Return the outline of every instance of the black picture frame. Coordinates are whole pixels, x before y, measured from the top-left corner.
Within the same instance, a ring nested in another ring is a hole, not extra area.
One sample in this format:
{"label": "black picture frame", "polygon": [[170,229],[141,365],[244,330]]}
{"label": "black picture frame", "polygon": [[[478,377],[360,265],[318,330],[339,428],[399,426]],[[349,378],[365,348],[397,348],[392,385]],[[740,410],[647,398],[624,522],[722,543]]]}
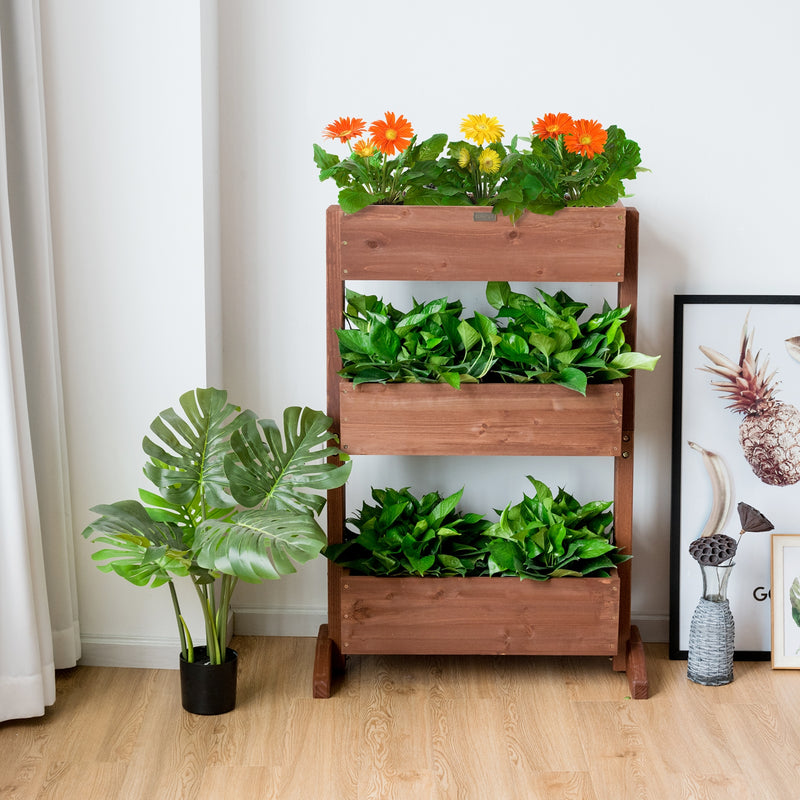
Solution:
{"label": "black picture frame", "polygon": [[[800,482],[787,486],[768,486],[754,473],[739,445],[738,428],[743,417],[726,409],[728,402],[710,384],[716,377],[700,368],[710,363],[698,347],[704,344],[738,363],[741,332],[746,318],[753,333],[752,348],[768,360],[782,382],[777,399],[800,407],[800,364],[784,340],[800,336],[800,295],[683,295],[674,296],[674,315],[671,530],[670,535],[670,601],[669,656],[673,659],[687,659],[688,631],[692,610],[701,594],[702,581],[699,567],[688,551],[688,543],[700,535],[711,507],[711,487],[701,455],[687,446],[690,439],[723,458],[733,479],[734,509],[723,531],[736,539],[740,529],[735,504],[741,500],[763,512],[775,524],[775,533],[800,533]],[[736,626],[736,660],[769,660],[771,655],[770,562],[770,535],[749,532],[740,541],[728,594]]]}

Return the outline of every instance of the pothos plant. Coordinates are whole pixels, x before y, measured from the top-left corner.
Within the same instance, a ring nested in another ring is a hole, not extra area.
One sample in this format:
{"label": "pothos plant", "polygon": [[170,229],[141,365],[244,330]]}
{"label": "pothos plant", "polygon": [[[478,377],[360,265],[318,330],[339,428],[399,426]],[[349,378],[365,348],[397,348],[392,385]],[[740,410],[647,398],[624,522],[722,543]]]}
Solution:
{"label": "pothos plant", "polygon": [[511,576],[523,579],[545,580],[557,577],[607,577],[612,569],[629,558],[613,542],[613,516],[610,501],[594,501],[583,504],[561,488],[555,496],[544,483],[528,476],[535,489],[535,495],[509,505],[501,512],[499,521],[493,524],[477,513],[461,514],[458,509],[463,489],[443,499],[436,491],[418,499],[407,489],[372,489],[373,504],[364,502],[359,512],[348,520],[344,543],[327,546],[325,556],[356,573],[369,575],[434,577],[453,576]]}
{"label": "pothos plant", "polygon": [[492,318],[477,312],[464,319],[462,304],[442,298],[424,303],[415,302],[408,312],[400,311],[374,296],[367,296],[347,289],[345,318],[351,327],[337,331],[343,366],[339,374],[356,384],[366,382],[445,382],[457,388],[464,382],[493,381],[553,383],[585,394],[588,382],[601,383],[627,377],[633,369],[653,370],[659,358],[632,351],[622,327],[630,308],[611,308],[608,304],[583,322],[578,321],[588,306],[560,291],[552,296],[540,290],[538,299],[511,290],[507,282],[488,282],[486,290],[487,301],[498,312]]}
{"label": "pothos plant", "polygon": [[373,505],[365,501],[360,510],[345,521],[353,527],[346,530],[346,540],[342,543],[328,545],[325,550],[326,557],[359,573],[390,576],[397,575],[436,576],[479,574],[485,570],[486,548],[481,536],[490,523],[477,514],[460,514],[457,509],[464,489],[444,498],[435,490],[418,499],[406,488],[372,489]]}
{"label": "pothos plant", "polygon": [[366,382],[446,382],[458,388],[462,382],[475,382],[484,377],[496,359],[495,350],[497,327],[490,319],[478,313],[468,319],[462,319],[463,307],[460,302],[441,298],[423,304],[416,302],[408,312],[400,311],[373,295],[369,296],[346,289],[347,307],[345,317],[352,327],[337,332],[343,364],[340,374],[356,384]]}
{"label": "pothos plant", "polygon": [[228,402],[225,390],[198,388],[179,397],[183,415],[171,408],[160,413],[150,425],[151,435],[143,439],[145,474],[158,491],[139,490],[140,500],[124,500],[90,509],[101,516],[85,528],[82,535],[101,546],[92,556],[102,572],[115,572],[136,586],[169,587],[184,659],[194,662],[194,643],[181,610],[173,581],[186,577],[195,589],[203,613],[208,661],[213,664],[223,663],[226,651],[228,614],[232,595],[239,580],[255,583],[296,572],[295,564],[305,563],[320,553],[327,539],[315,519],[325,505],[325,497],[318,492],[344,485],[350,471],[351,463],[338,464],[325,460],[332,456],[346,458],[331,442],[338,441],[329,429],[332,420],[321,412],[299,407],[286,408],[283,417],[283,435],[274,420],[263,419]]}
{"label": "pothos plant", "polygon": [[528,136],[514,135],[507,146],[501,142],[506,132],[497,117],[471,113],[461,120],[460,130],[465,139],[448,143],[447,134],[438,133],[418,144],[412,125],[405,117],[387,111],[384,117],[368,125],[362,118],[341,117],[326,127],[322,136],[347,145],[349,153],[342,159],[314,144],[314,160],[320,170],[320,180],[333,179],[339,188],[339,202],[344,213],[353,213],[370,204],[445,205],[491,205],[495,211],[517,219],[525,211],[550,215],[561,208],[573,206],[610,206],[626,195],[624,181],[634,180],[642,170],[639,145],[615,125],[603,126],[593,119],[575,119],[567,113],[547,114],[533,122]]}
{"label": "pothos plant", "polygon": [[583,321],[579,320],[588,307],[586,303],[575,301],[562,290],[551,296],[540,289],[538,300],[524,293],[513,292],[507,282],[490,282],[487,286],[486,299],[497,311],[496,320],[501,333],[497,346],[498,359],[492,372],[502,379],[517,382],[554,383],[585,394],[588,383],[604,383],[627,377],[633,369],[652,371],[660,358],[633,351],[626,341],[623,326],[631,307],[611,307],[605,300],[602,310]]}
{"label": "pothos plant", "polygon": [[592,501],[584,505],[562,488],[555,494],[542,482],[527,476],[536,491],[532,497],[525,495],[520,503],[507,506],[503,511],[500,520],[489,528],[485,535],[492,540],[489,547],[489,574],[514,574],[539,580],[558,577],[607,577],[612,569],[630,558],[613,543],[613,514],[610,510],[612,501]]}

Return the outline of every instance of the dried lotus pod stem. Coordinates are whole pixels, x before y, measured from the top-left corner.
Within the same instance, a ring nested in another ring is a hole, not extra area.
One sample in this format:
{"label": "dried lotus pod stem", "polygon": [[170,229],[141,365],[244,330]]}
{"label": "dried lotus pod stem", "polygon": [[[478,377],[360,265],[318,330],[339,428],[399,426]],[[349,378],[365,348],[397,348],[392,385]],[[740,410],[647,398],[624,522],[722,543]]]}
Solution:
{"label": "dried lotus pod stem", "polygon": [[761,512],[749,505],[743,502],[739,502],[737,508],[742,529],[740,535],[746,532],[765,532],[773,530],[774,526]]}
{"label": "dried lotus pod stem", "polygon": [[741,539],[745,532],[767,532],[773,530],[774,526],[762,513],[753,507],[743,502],[738,502],[737,509],[740,520],[741,528],[737,542],[737,546],[741,541]]}

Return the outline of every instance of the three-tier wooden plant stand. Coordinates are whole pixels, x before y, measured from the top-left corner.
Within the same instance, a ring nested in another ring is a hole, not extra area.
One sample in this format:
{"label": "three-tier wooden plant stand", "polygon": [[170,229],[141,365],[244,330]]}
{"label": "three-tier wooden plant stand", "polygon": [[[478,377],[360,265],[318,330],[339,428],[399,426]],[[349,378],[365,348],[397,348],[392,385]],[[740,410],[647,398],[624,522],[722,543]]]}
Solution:
{"label": "three-tier wooden plant stand", "polygon": [[[559,386],[508,384],[467,384],[457,391],[448,385],[414,384],[353,384],[338,377],[341,364],[335,330],[343,327],[345,283],[350,280],[413,281],[616,282],[619,306],[632,306],[624,333],[635,350],[638,231],[638,211],[621,207],[564,209],[551,217],[526,213],[516,224],[475,207],[372,206],[349,216],[333,205],[327,212],[327,315],[328,409],[343,450],[350,454],[437,455],[563,455],[614,457],[614,507],[616,543],[629,554],[632,544],[634,378],[590,387],[585,397]],[[642,642],[630,619],[630,562],[623,563],[609,578],[563,578],[540,582],[503,577],[431,578],[357,576],[329,561],[328,570],[328,624],[319,628],[313,678],[314,697],[329,697],[334,673],[344,672],[346,655],[385,654],[603,655],[611,657],[613,669],[627,672],[631,698],[647,698],[648,687]],[[328,494],[328,538],[333,544],[343,541],[346,490],[339,488]]]}

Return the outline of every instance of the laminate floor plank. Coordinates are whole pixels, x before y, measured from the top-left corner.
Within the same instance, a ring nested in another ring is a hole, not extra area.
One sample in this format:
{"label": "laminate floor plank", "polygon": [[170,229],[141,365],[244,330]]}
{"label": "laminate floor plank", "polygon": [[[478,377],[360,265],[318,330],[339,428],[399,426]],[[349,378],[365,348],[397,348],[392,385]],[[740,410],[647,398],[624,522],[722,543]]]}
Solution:
{"label": "laminate floor plank", "polygon": [[178,671],[80,667],[57,674],[57,703],[40,718],[0,723],[0,799],[5,800],[171,800],[226,797],[270,800],[624,800],[800,800],[800,672],[771,669],[769,662],[735,662],[733,683],[723,687],[703,687],[686,680],[686,661],[669,661],[666,645],[645,645],[652,697],[642,701],[630,700],[625,674],[613,672],[608,658],[521,658],[515,657],[353,656],[329,700],[311,698],[315,640],[310,638],[235,637],[234,644],[241,656],[236,710],[214,718],[191,715],[181,709]]}
{"label": "laminate floor plank", "polygon": [[[775,705],[755,702],[725,704],[718,709],[720,724],[738,757],[739,769],[746,775],[749,785],[758,785],[764,797],[800,798],[800,731],[796,711],[787,716],[785,710]],[[742,758],[741,754],[749,751],[753,757]]]}

